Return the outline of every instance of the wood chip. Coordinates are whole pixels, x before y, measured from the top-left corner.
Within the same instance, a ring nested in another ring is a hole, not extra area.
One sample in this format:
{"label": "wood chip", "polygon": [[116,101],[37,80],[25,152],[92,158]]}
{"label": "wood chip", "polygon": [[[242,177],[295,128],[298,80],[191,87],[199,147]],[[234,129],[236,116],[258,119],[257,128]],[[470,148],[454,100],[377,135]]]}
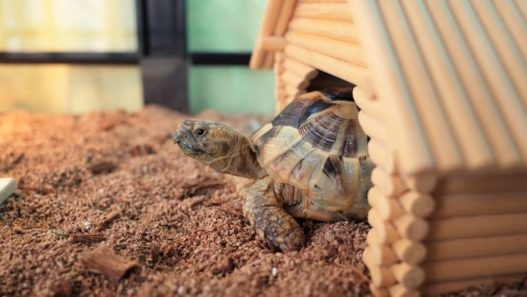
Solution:
{"label": "wood chip", "polygon": [[0,178],[0,204],[1,204],[5,201],[13,194],[16,189],[16,183],[15,179],[11,178]]}
{"label": "wood chip", "polygon": [[136,262],[124,258],[114,253],[110,248],[106,247],[100,247],[96,249],[86,253],[82,256],[81,261],[88,269],[93,270],[106,276],[114,280],[119,280],[124,277],[128,274],[135,268],[140,266]]}
{"label": "wood chip", "polygon": [[150,250],[152,262],[155,263],[159,262],[161,255],[161,249],[158,244],[154,244],[151,246],[151,250]]}
{"label": "wood chip", "polygon": [[52,293],[53,291],[52,296],[55,297],[68,297],[72,296],[73,290],[72,285],[72,281],[69,279],[63,278],[53,283]]}
{"label": "wood chip", "polygon": [[110,161],[100,161],[90,165],[89,168],[90,172],[95,175],[109,173],[113,172],[117,167],[118,166],[114,163]]}
{"label": "wood chip", "polygon": [[75,243],[95,243],[103,241],[106,239],[104,235],[100,233],[92,234],[76,233],[74,234],[70,234],[69,238],[70,242]]}
{"label": "wood chip", "polygon": [[96,230],[100,232],[105,230],[110,227],[112,223],[116,220],[120,218],[121,212],[120,208],[119,210],[117,210],[113,211],[106,216],[100,223],[98,223]]}
{"label": "wood chip", "polygon": [[229,257],[225,258],[224,258],[218,262],[216,266],[212,269],[212,273],[216,275],[218,274],[225,275],[230,273],[236,268],[233,258]]}

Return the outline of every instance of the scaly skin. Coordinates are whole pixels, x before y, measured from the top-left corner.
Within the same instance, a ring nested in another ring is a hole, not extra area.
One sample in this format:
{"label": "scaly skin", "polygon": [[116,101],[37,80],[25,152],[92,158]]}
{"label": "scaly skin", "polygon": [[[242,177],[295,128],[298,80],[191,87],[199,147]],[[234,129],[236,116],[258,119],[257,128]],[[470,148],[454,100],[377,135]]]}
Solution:
{"label": "scaly skin", "polygon": [[260,165],[248,139],[235,130],[217,122],[213,122],[197,120],[185,120],[180,125],[173,138],[185,154],[207,165],[220,172],[255,180],[254,182],[243,187],[240,192],[240,196],[244,199],[243,204],[244,215],[255,229],[257,234],[261,237],[271,246],[282,251],[299,250],[304,244],[304,233],[294,218],[284,210],[282,200],[275,195],[274,182]]}
{"label": "scaly skin", "polygon": [[261,237],[271,246],[284,252],[289,251],[293,251],[301,249],[305,240],[303,231],[296,220],[288,213],[284,209],[280,200],[275,195],[272,178],[267,176],[257,180],[251,185],[242,189],[241,194],[244,198],[243,208],[244,214],[251,224],[255,229],[257,234]]}
{"label": "scaly skin", "polygon": [[252,149],[249,140],[237,131],[221,123],[201,120],[186,120],[181,123],[173,137],[173,139],[187,156],[191,157],[207,165],[220,172],[250,179],[257,179],[267,175],[264,169],[260,166]]}

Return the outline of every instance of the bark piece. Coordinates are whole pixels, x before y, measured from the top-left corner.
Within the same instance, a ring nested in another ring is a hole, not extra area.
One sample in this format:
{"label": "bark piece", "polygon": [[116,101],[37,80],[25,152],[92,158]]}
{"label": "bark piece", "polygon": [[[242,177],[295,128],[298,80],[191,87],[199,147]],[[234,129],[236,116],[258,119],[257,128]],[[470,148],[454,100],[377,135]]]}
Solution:
{"label": "bark piece", "polygon": [[234,261],[231,257],[230,257],[222,259],[218,262],[216,266],[212,269],[212,273],[216,275],[218,274],[225,275],[226,275],[232,272],[235,268],[236,267]]}
{"label": "bark piece", "polygon": [[95,175],[110,173],[114,171],[117,167],[118,166],[114,163],[110,161],[100,161],[90,165],[89,168],[90,172]]}
{"label": "bark piece", "polygon": [[52,296],[55,297],[68,297],[72,296],[73,290],[72,286],[72,282],[71,280],[66,278],[62,278],[57,281],[53,284],[53,291]]}
{"label": "bark piece", "polygon": [[89,269],[101,273],[110,278],[114,280],[118,280],[124,277],[128,274],[135,268],[139,266],[136,262],[124,258],[114,253],[110,248],[106,247],[100,247],[84,254],[81,259],[82,263]]}
{"label": "bark piece", "polygon": [[70,234],[69,238],[72,243],[95,243],[103,241],[106,239],[104,235],[100,233],[90,234],[77,233],[73,234]]}
{"label": "bark piece", "polygon": [[119,209],[108,214],[97,226],[96,230],[100,232],[105,230],[110,227],[112,223],[116,220],[120,218],[121,212],[121,210]]}

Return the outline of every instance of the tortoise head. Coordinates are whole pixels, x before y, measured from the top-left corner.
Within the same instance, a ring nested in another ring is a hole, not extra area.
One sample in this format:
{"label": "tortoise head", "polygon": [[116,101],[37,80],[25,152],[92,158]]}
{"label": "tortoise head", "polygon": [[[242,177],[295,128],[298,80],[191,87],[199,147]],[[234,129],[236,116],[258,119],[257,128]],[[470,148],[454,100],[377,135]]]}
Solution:
{"label": "tortoise head", "polygon": [[184,154],[200,161],[207,163],[216,159],[221,158],[233,153],[232,150],[237,147],[238,137],[238,132],[221,123],[201,120],[183,120],[173,137],[174,142],[179,145]]}
{"label": "tortoise head", "polygon": [[197,160],[207,165],[220,172],[248,178],[257,178],[264,175],[265,171],[261,168],[257,161],[248,139],[237,131],[221,123],[201,120],[183,120],[173,137],[174,142],[178,144],[184,154]]}

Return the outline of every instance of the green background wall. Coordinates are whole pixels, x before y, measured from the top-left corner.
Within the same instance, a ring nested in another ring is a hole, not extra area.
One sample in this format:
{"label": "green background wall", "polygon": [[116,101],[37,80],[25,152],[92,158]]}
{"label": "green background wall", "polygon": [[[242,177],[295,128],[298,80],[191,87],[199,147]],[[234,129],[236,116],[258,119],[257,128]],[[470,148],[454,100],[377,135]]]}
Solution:
{"label": "green background wall", "polygon": [[[189,0],[187,4],[187,26],[188,48],[189,52],[250,53],[255,43],[266,1],[262,0]],[[252,113],[267,114],[274,112],[273,86],[274,82],[271,71],[252,71],[246,66],[203,66],[190,66],[189,73],[189,86],[190,108],[193,114],[209,108],[231,114],[248,112]]]}

